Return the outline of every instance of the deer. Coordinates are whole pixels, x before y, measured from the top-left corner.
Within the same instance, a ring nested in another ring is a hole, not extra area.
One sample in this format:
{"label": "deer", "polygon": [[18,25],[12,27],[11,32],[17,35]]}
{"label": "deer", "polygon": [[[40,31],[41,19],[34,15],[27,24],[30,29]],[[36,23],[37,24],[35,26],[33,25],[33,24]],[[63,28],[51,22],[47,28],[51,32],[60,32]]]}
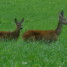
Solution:
{"label": "deer", "polygon": [[0,39],[3,40],[17,40],[20,34],[20,30],[23,29],[22,26],[23,20],[24,22],[24,18],[22,18],[22,19],[19,23],[16,17],[15,19],[16,26],[16,30],[12,31],[0,31]]}
{"label": "deer", "polygon": [[42,30],[44,31],[40,30],[29,30],[24,33],[22,37],[24,41],[33,41],[42,40],[47,42],[48,43],[56,42],[58,39],[58,37],[61,33],[63,25],[67,25],[67,21],[64,17],[64,11],[62,9],[59,16],[59,20],[57,28],[54,30],[44,30],[46,31]]}

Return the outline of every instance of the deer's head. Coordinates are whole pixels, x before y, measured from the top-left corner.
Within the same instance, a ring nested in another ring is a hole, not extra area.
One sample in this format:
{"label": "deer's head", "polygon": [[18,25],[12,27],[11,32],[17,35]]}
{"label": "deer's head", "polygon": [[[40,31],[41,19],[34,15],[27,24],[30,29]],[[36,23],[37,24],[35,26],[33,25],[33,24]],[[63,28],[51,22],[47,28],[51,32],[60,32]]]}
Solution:
{"label": "deer's head", "polygon": [[59,18],[60,23],[65,24],[67,24],[67,19],[65,18],[64,17],[64,13],[63,9],[60,13]]}
{"label": "deer's head", "polygon": [[18,30],[19,29],[23,29],[22,24],[24,20],[24,17],[19,23],[18,21],[15,17],[15,22]]}

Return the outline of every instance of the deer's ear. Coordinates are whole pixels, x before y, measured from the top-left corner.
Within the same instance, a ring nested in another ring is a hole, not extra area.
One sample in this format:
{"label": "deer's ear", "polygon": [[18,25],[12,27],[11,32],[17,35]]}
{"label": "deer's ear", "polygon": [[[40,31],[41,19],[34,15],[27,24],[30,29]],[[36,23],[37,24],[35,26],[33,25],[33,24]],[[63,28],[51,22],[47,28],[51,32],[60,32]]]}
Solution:
{"label": "deer's ear", "polygon": [[15,18],[15,23],[17,23],[17,18]]}
{"label": "deer's ear", "polygon": [[59,19],[63,19],[64,15],[64,11],[63,10],[60,12]]}
{"label": "deer's ear", "polygon": [[22,18],[21,23],[23,23],[24,22],[24,18]]}
{"label": "deer's ear", "polygon": [[64,11],[62,10],[60,14],[62,15],[60,16],[64,16]]}

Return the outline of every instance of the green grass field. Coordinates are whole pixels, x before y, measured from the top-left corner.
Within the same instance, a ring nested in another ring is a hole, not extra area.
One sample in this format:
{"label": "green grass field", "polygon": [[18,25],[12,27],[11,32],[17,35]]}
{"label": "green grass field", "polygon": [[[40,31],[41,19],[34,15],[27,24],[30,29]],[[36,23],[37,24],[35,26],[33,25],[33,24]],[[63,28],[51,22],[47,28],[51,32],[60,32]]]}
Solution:
{"label": "green grass field", "polygon": [[56,27],[58,23],[58,19],[59,13],[63,8],[65,15],[66,18],[67,16],[67,1],[65,0],[0,0],[0,31],[14,31],[16,28],[16,26],[14,22],[14,18],[17,18],[19,22],[24,16],[24,18],[25,20],[23,24],[23,29],[22,29],[18,40],[16,41],[0,41],[0,67],[67,67],[67,27],[65,24],[63,27],[62,32],[58,38],[58,41],[49,45],[44,43],[45,42],[24,42],[22,38],[23,33],[28,30],[54,30]]}

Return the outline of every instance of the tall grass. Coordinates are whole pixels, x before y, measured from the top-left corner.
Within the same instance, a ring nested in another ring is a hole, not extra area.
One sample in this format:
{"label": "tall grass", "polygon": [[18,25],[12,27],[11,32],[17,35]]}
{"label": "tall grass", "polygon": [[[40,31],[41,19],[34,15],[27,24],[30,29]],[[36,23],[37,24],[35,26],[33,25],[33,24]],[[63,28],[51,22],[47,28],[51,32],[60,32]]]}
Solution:
{"label": "tall grass", "polygon": [[49,30],[53,29],[53,31],[56,27],[58,23],[58,20],[59,12],[63,9],[66,17],[67,15],[67,1],[65,0],[0,0],[0,31],[11,31],[15,30],[16,26],[14,22],[14,18],[18,18],[19,21],[24,17],[25,20],[23,24],[23,30],[21,30],[20,36],[18,40],[16,41],[0,41],[0,67],[67,67],[67,34],[66,36],[67,32],[67,26],[63,26],[63,28],[61,34],[58,38],[58,41],[49,45],[44,43],[45,42],[37,42],[39,41],[35,42],[24,42],[22,38],[23,33],[28,30],[34,30],[32,29],[41,30]]}

